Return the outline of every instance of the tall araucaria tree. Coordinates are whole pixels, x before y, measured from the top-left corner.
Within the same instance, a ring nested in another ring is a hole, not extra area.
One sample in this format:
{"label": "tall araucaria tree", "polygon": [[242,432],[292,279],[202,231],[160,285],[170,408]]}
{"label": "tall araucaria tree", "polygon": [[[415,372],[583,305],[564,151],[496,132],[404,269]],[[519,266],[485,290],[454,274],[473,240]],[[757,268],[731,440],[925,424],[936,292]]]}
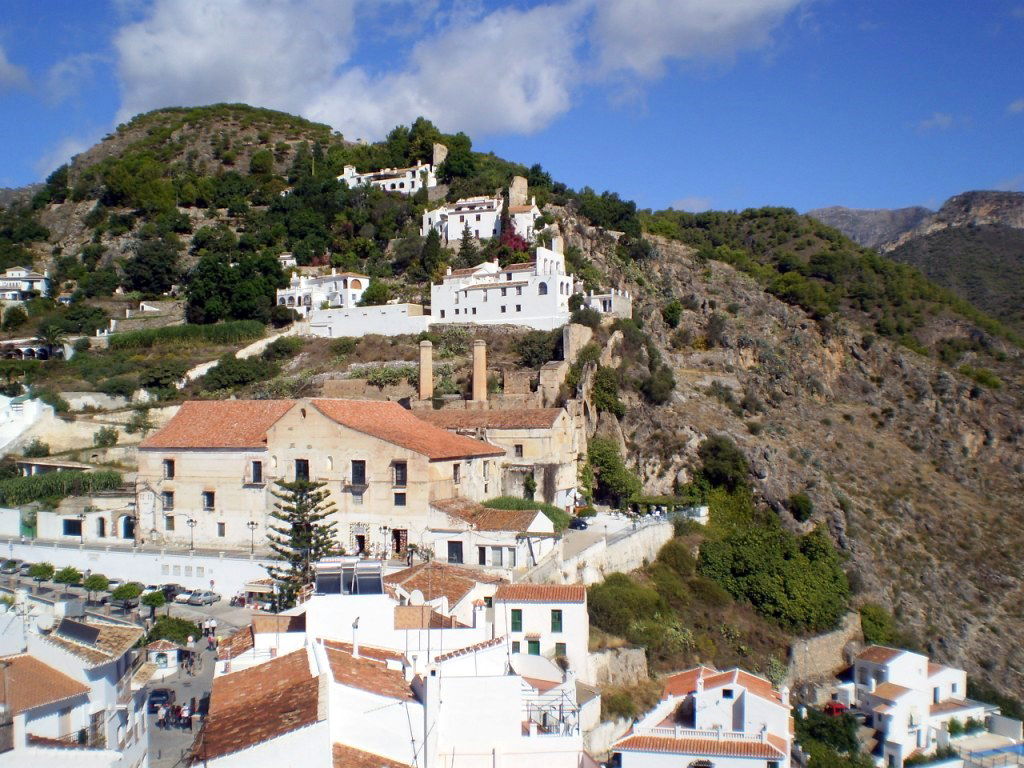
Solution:
{"label": "tall araucaria tree", "polygon": [[270,515],[278,522],[271,525],[268,539],[275,558],[281,565],[267,565],[267,571],[280,590],[278,608],[293,607],[300,589],[314,581],[314,566],[322,558],[340,552],[335,537],[336,522],[327,520],[336,506],[329,500],[329,492],[324,489],[327,483],[298,480],[292,482],[278,481],[274,484],[279,488],[271,493],[279,500]]}

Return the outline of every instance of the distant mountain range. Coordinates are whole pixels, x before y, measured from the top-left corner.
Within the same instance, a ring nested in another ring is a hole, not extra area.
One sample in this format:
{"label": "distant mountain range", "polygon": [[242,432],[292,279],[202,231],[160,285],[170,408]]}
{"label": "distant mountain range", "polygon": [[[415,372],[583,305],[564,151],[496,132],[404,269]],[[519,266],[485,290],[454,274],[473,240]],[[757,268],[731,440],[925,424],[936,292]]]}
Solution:
{"label": "distant mountain range", "polygon": [[916,266],[930,278],[1024,334],[1024,192],[970,191],[949,198],[937,212],[918,207],[889,210],[866,210],[832,207],[809,211],[809,215],[839,230],[860,244],[878,249],[893,259]]}

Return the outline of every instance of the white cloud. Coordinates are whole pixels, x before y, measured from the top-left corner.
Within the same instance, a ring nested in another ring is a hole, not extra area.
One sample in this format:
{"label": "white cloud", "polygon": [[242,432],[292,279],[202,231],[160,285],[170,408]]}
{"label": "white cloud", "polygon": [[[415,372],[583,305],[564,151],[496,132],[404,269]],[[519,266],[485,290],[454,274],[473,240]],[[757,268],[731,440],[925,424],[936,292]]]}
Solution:
{"label": "white cloud", "polygon": [[951,114],[937,111],[927,118],[920,121],[916,126],[919,133],[926,133],[936,131],[945,131],[952,127],[954,123],[954,118]]}
{"label": "white cloud", "polygon": [[93,79],[95,67],[102,61],[102,57],[96,54],[82,53],[65,58],[53,65],[47,74],[45,82],[45,94],[48,101],[52,104],[57,104],[70,98],[77,93]]}
{"label": "white cloud", "polygon": [[627,71],[649,78],[660,76],[667,61],[674,59],[685,60],[730,59],[742,50],[762,47],[770,42],[773,29],[793,10],[800,5],[800,0],[640,0],[609,0],[597,3],[591,37],[596,48],[602,72]]}
{"label": "white cloud", "polygon": [[28,78],[26,70],[22,67],[17,66],[10,62],[3,47],[0,45],[0,91],[16,88],[22,88],[28,86]]}
{"label": "white cloud", "polygon": [[121,121],[139,112],[165,106],[207,104],[222,101],[239,101],[293,111],[301,110],[313,93],[330,85],[335,69],[346,61],[352,52],[354,23],[353,0],[220,0],[214,4],[202,0],[156,0],[146,17],[121,29],[114,40],[119,57],[118,71],[122,88],[122,104],[117,118]]}
{"label": "white cloud", "polygon": [[700,196],[687,196],[674,201],[670,204],[670,208],[675,210],[696,213],[707,211],[711,208],[711,202],[709,198]]}
{"label": "white cloud", "polygon": [[1018,114],[1024,112],[1024,98],[1018,99],[1010,103],[1007,108],[1007,111],[1012,114]]}
{"label": "white cloud", "polygon": [[[576,90],[587,83],[622,83],[629,74],[656,77],[669,59],[727,59],[739,51],[770,43],[772,30],[801,0],[566,0],[551,0],[525,9],[517,6],[490,11],[478,0],[389,0],[218,0],[154,0],[133,15],[115,37],[122,97],[119,121],[157,107],[231,101],[278,108],[328,123],[351,138],[377,139],[396,124],[424,114],[445,130],[457,129],[476,134],[538,132],[571,108]],[[394,46],[394,59],[367,66],[354,60],[357,22],[365,24],[365,37]]]}

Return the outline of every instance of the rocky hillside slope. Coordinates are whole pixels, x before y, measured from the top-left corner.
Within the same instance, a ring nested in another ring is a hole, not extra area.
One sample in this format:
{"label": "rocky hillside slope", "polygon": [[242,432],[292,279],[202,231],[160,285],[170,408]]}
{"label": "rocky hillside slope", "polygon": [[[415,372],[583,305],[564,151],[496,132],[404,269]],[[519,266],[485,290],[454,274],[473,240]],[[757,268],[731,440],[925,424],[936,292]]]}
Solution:
{"label": "rocky hillside slope", "polygon": [[902,235],[913,230],[935,213],[924,207],[912,207],[896,209],[853,209],[840,206],[833,206],[809,211],[808,215],[838,230],[855,241],[867,247],[878,248],[897,239]]}

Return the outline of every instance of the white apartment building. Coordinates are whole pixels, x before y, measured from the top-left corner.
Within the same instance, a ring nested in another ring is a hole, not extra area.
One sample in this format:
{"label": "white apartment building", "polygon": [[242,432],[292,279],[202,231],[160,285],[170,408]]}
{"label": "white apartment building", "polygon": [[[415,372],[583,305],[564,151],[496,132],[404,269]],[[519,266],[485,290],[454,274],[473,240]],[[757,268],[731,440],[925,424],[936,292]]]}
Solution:
{"label": "white apartment building", "polygon": [[501,585],[493,596],[495,634],[509,637],[512,652],[552,659],[565,658],[571,670],[584,680],[588,674],[589,621],[586,600],[586,587],[581,584],[566,585],[518,583]]}
{"label": "white apartment building", "polygon": [[50,292],[50,281],[48,273],[40,274],[27,267],[15,266],[7,269],[0,277],[0,300],[9,301],[23,301],[35,295],[48,296]]}
{"label": "white apartment building", "polygon": [[472,237],[482,240],[500,236],[503,199],[501,195],[493,196],[480,196],[461,199],[424,213],[421,228],[421,236],[426,237],[433,228],[440,234],[442,242],[449,244],[461,243],[464,230],[468,225]]}
{"label": "white apartment building", "polygon": [[329,275],[309,276],[293,273],[288,287],[276,290],[276,303],[295,310],[300,316],[305,317],[313,310],[332,308],[350,309],[357,306],[370,282],[369,276],[349,272],[339,273],[333,269]]}
{"label": "white apartment building", "polygon": [[4,708],[0,724],[9,730],[11,738],[0,745],[0,766],[33,766],[37,768],[61,768],[71,764],[83,768],[145,768],[148,764],[148,742],[142,681],[133,679],[132,648],[142,635],[141,627],[107,621],[92,615],[63,616],[64,611],[74,612],[74,602],[52,606],[40,618],[38,605],[31,611],[18,610],[23,601],[16,597],[15,608],[4,617],[3,646],[20,645],[23,650],[0,658],[5,680],[0,695]]}
{"label": "white apartment building", "polygon": [[573,292],[573,278],[565,272],[564,256],[561,252],[538,246],[535,261],[501,267],[498,262],[484,262],[472,268],[448,270],[441,283],[431,285],[431,307],[432,323],[464,323],[485,325],[502,324],[522,325],[541,330],[550,330],[564,325],[569,319],[569,299]]}
{"label": "white apartment building", "polygon": [[788,689],[776,690],[768,680],[739,669],[722,672],[709,667],[699,667],[667,677],[662,698],[652,710],[637,720],[630,732],[613,746],[623,768],[674,768],[681,766],[724,768],[790,768],[791,734],[791,714]]}
{"label": "white apartment building", "polygon": [[365,173],[358,173],[354,165],[346,165],[337,180],[344,182],[351,188],[359,186],[373,186],[385,191],[408,195],[412,195],[422,189],[433,188],[438,184],[433,164],[421,162],[414,166],[403,168],[386,168]]}
{"label": "white apartment building", "polygon": [[905,650],[873,645],[862,651],[854,660],[853,681],[839,687],[836,698],[849,706],[853,706],[867,714],[866,724],[876,730],[877,749],[874,754],[877,764],[893,768],[899,768],[907,758],[915,754],[930,754],[938,747],[948,743],[948,723],[955,718],[963,724],[970,719],[984,723],[999,712],[997,707],[966,699],[967,676],[964,670],[931,663],[927,656]]}

